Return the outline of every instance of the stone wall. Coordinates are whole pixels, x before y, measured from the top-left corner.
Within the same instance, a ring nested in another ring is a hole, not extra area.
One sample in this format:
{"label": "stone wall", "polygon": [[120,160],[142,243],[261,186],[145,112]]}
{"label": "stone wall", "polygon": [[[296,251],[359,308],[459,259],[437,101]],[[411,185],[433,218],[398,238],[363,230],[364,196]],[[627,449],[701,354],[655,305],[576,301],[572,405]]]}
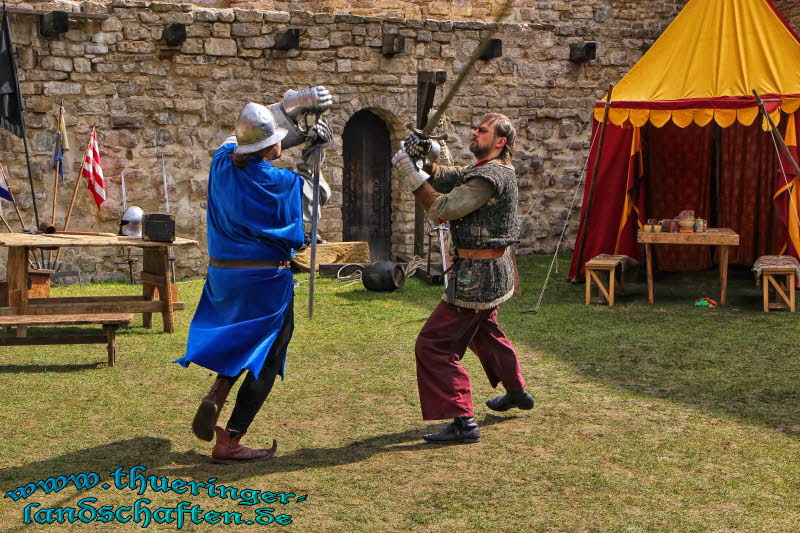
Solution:
{"label": "stone wall", "polygon": [[[119,0],[107,4],[83,3],[83,11],[108,14],[107,20],[79,20],[57,39],[39,36],[35,17],[13,14],[11,19],[25,101],[38,204],[42,218],[50,218],[52,174],[50,167],[57,107],[63,99],[71,147],[66,157],[68,182],[60,187],[58,220],[63,220],[90,130],[97,126],[110,198],[99,215],[87,191],[81,187],[70,229],[86,231],[115,231],[120,211],[120,174],[124,170],[129,200],[150,212],[163,210],[160,155],[164,154],[170,185],[170,201],[180,235],[202,241],[199,250],[179,249],[178,277],[199,276],[205,272],[205,190],[210,154],[230,131],[240,106],[247,100],[275,103],[287,89],[323,83],[334,91],[337,104],[329,119],[339,135],[348,119],[360,109],[370,109],[386,121],[394,146],[407,134],[403,125],[415,116],[417,70],[445,70],[451,83],[487,29],[483,22],[369,17],[343,14],[203,8],[189,5]],[[449,111],[455,141],[449,144],[457,163],[471,160],[464,141],[474,120],[491,109],[507,113],[516,123],[519,131],[515,164],[519,172],[523,252],[552,252],[565,225],[585,159],[591,123],[587,123],[593,103],[632,66],[684,4],[680,1],[603,2],[590,0],[578,6],[560,2],[530,2],[537,22],[502,24],[496,36],[503,40],[503,57],[481,62]],[[321,233],[330,240],[342,238],[342,150],[329,152],[325,170],[335,194],[322,212]],[[411,253],[413,240],[413,198],[392,181],[393,243],[395,253]],[[26,217],[32,218],[22,143],[6,132],[0,134],[0,149]],[[113,250],[98,250],[72,258],[92,279],[123,278],[126,271],[114,262]],[[598,60],[577,65],[568,60],[570,43],[598,40]],[[160,39],[165,25],[177,21],[187,25],[188,39],[179,50],[168,49]],[[299,50],[273,51],[276,32],[289,27],[301,29]],[[405,52],[393,57],[381,55],[382,35],[397,33],[406,36]],[[562,250],[571,248],[577,226],[577,214],[571,218]]]}
{"label": "stone wall", "polygon": [[[216,9],[233,8],[268,11],[305,11],[315,13],[327,13],[388,18],[401,18],[488,22],[495,20],[505,5],[506,0],[404,0],[400,2],[392,0],[194,0],[190,2],[174,2],[169,5],[182,4]],[[620,19],[649,21],[653,16],[653,8],[660,9],[657,2],[650,1],[642,2],[607,0],[603,2],[589,0],[576,7],[575,2],[548,0],[513,0],[511,11],[507,19],[510,22],[533,23],[559,23],[572,19],[593,19],[598,8],[601,12],[616,12]],[[15,2],[10,3],[46,9],[62,9],[68,11],[80,11],[88,6],[112,5],[115,0],[94,0],[90,2],[67,0]],[[666,1],[662,13],[671,13],[671,1]]]}
{"label": "stone wall", "polygon": [[775,5],[796,33],[800,31],[800,3],[796,0],[773,0]]}

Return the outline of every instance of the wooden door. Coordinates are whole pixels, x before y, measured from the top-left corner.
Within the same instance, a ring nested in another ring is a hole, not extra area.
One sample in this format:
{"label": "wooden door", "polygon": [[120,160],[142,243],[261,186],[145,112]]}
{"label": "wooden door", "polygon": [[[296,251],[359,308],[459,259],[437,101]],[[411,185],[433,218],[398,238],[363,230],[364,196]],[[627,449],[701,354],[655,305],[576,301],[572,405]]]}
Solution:
{"label": "wooden door", "polygon": [[367,110],[361,110],[354,114],[345,126],[343,134],[343,202],[342,206],[343,226],[343,236],[345,241],[365,241],[369,243],[372,260],[391,260],[391,151],[389,131],[381,118]]}

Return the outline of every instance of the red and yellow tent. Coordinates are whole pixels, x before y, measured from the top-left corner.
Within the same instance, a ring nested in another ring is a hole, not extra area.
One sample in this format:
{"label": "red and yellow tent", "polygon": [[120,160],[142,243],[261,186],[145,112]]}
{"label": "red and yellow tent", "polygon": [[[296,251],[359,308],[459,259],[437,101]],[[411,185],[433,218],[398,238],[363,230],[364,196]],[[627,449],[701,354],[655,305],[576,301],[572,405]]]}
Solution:
{"label": "red and yellow tent", "polygon": [[[641,260],[641,246],[636,243],[636,230],[650,218],[672,218],[685,209],[692,209],[712,227],[731,227],[740,234],[740,246],[731,249],[731,262],[750,265],[759,255],[785,253],[798,257],[800,246],[800,181],[789,162],[779,157],[767,121],[761,117],[752,90],[757,90],[774,122],[797,159],[797,141],[800,130],[800,40],[769,0],[691,0],[641,59],[613,89],[603,147],[595,184],[591,184],[605,109],[605,99],[596,105],[581,219],[569,278],[583,278],[583,263],[599,253],[621,253]],[[667,247],[656,260],[662,270],[706,269],[714,264],[710,247]],[[595,188],[588,222],[586,217],[591,187]]]}

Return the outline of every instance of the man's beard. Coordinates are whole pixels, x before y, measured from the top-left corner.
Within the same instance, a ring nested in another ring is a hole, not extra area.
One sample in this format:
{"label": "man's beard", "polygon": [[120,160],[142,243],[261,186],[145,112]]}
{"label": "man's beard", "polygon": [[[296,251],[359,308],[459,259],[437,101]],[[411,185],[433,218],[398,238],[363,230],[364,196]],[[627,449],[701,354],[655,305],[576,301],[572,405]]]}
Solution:
{"label": "man's beard", "polygon": [[481,160],[488,156],[489,152],[490,151],[488,147],[482,147],[478,146],[476,142],[472,142],[469,146],[470,152],[479,160]]}

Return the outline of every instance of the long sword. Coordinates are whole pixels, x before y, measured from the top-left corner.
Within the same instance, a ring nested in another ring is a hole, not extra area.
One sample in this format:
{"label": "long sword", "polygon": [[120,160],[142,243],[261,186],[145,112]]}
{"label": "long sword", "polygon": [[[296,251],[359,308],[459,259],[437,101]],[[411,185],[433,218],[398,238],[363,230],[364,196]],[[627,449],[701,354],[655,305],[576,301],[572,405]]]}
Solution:
{"label": "long sword", "polygon": [[319,215],[319,195],[321,163],[321,148],[317,147],[314,149],[313,164],[313,185],[312,208],[311,233],[311,252],[309,293],[308,314],[309,319],[313,319],[315,284],[317,241],[317,235]]}
{"label": "long sword", "polygon": [[[127,246],[127,259],[120,261],[114,261],[120,264],[127,264],[129,269],[129,277],[131,285],[135,285],[134,279],[133,264],[138,260],[131,257],[132,246]],[[124,169],[120,174],[122,201],[122,206],[123,214],[127,212],[128,207],[127,202],[127,198]]]}
{"label": "long sword", "polygon": [[[162,172],[162,176],[164,192],[166,214],[170,215],[170,209],[166,169],[165,164],[165,160],[163,152],[161,154]],[[168,247],[168,259],[170,263],[170,271],[173,284],[175,281],[175,269],[174,265],[175,259],[172,247]],[[171,287],[167,287],[166,290],[171,290]]]}
{"label": "long sword", "polygon": [[449,230],[449,223],[440,219],[440,224],[434,227],[433,230],[437,231],[439,239],[441,257],[443,282],[446,290],[448,287],[448,281],[446,272],[448,268],[445,232]]}
{"label": "long sword", "polygon": [[122,208],[124,214],[127,209],[127,196],[126,192],[125,179],[124,170],[122,170],[120,175],[121,181],[122,203]]}
{"label": "long sword", "polygon": [[[434,140],[443,137],[431,137],[431,133],[437,125],[440,119],[452,102],[466,79],[472,72],[476,63],[480,59],[491,43],[491,39],[499,29],[499,23],[509,15],[513,4],[513,0],[507,0],[493,21],[494,25],[489,35],[481,41],[435,111],[421,131],[409,124],[409,129],[418,133],[422,137]],[[448,282],[446,273],[447,267],[444,232],[450,228],[442,222],[432,229],[438,232],[442,263],[443,281],[446,290],[448,286]]]}
{"label": "long sword", "polygon": [[491,38],[496,34],[499,29],[499,23],[509,15],[512,8],[513,0],[507,0],[499,12],[493,23],[495,25],[488,36],[484,38],[476,48],[472,55],[437,108],[433,116],[429,118],[421,133],[428,137],[438,123],[440,119],[455,97],[466,79],[471,73],[474,67],[477,62],[488,48],[491,43]]}

